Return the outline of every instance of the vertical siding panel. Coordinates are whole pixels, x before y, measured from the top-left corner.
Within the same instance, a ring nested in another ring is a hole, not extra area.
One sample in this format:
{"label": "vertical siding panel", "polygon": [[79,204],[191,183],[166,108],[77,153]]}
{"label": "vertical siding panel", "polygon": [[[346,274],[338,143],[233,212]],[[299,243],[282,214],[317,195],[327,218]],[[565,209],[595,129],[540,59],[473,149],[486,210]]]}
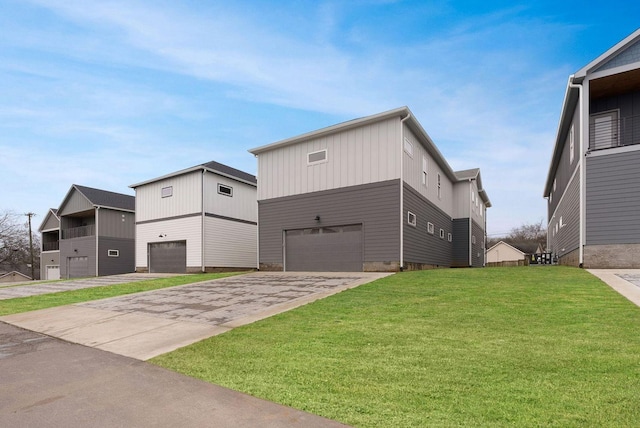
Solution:
{"label": "vertical siding panel", "polygon": [[257,248],[256,236],[257,226],[243,223],[208,217],[205,221],[205,265],[212,268],[221,267],[256,268]]}

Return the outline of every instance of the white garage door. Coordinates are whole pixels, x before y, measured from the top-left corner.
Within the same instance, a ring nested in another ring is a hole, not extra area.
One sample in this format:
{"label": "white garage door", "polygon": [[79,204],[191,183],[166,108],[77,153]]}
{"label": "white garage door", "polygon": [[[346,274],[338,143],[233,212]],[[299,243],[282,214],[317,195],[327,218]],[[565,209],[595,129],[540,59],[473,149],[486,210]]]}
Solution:
{"label": "white garage door", "polygon": [[149,273],[186,273],[186,241],[171,241],[173,242],[149,243]]}
{"label": "white garage door", "polygon": [[362,224],[330,227],[323,227],[289,230],[285,231],[285,271],[327,271],[342,272],[355,271],[360,272],[363,268],[363,249]]}
{"label": "white garage door", "polygon": [[95,271],[91,272],[89,271],[88,258],[87,256],[80,256],[78,257],[70,257],[67,259],[68,263],[68,267],[67,272],[69,278],[80,278],[84,277],[95,276]]}
{"label": "white garage door", "polygon": [[58,265],[47,265],[46,268],[46,278],[44,279],[51,280],[56,280],[60,279],[60,266]]}

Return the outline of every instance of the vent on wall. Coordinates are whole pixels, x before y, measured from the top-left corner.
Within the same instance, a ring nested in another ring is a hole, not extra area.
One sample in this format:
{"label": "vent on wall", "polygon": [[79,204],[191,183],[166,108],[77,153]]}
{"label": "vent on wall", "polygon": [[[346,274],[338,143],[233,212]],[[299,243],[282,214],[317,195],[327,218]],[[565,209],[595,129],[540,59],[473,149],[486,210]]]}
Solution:
{"label": "vent on wall", "polygon": [[327,151],[326,149],[318,151],[309,153],[308,154],[308,165],[316,164],[319,163],[326,162],[327,158]]}

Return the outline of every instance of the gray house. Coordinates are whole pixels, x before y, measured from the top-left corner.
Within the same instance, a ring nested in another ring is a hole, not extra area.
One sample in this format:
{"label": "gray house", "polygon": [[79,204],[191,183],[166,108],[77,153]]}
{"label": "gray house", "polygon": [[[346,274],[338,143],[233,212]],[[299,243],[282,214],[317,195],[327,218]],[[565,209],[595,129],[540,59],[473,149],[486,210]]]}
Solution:
{"label": "gray house", "polygon": [[350,121],[250,150],[258,159],[259,266],[261,270],[310,271],[393,271],[434,267],[483,266],[487,207],[492,206],[483,187],[479,169],[454,172],[407,106],[397,109]]}
{"label": "gray house", "polygon": [[60,279],[60,225],[60,220],[57,214],[57,209],[51,208],[46,215],[38,230],[41,235],[40,272],[40,278],[44,280],[51,280]]}
{"label": "gray house", "polygon": [[135,198],[131,196],[77,185],[72,185],[57,211],[60,223],[59,260],[60,277],[65,278],[100,276],[134,272],[135,204]]}
{"label": "gray house", "polygon": [[639,29],[569,77],[550,165],[543,194],[547,201],[548,210],[547,249],[559,256],[559,263],[590,268],[640,268],[640,174],[638,174],[640,162],[640,54],[640,33]]}
{"label": "gray house", "polygon": [[213,161],[132,185],[136,192],[136,272],[172,272],[176,273],[247,269],[255,269],[257,264],[257,226],[256,177],[252,175]]}

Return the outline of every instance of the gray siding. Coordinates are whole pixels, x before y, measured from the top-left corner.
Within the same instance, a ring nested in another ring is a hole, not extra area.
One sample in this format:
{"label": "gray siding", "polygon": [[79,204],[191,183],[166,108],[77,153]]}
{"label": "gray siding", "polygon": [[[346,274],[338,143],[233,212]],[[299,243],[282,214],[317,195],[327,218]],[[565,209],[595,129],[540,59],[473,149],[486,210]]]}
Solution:
{"label": "gray siding", "polygon": [[[364,262],[372,262],[399,261],[399,179],[343,188],[259,201],[259,241],[260,263],[271,264],[283,264],[283,230],[325,226],[355,224],[363,224],[364,246]],[[320,222],[315,221],[315,216],[320,216]]]}
{"label": "gray siding", "polygon": [[475,243],[472,242],[471,250],[472,256],[472,267],[484,267],[484,254],[485,250],[484,241],[484,232],[483,227],[474,221],[472,221],[472,236],[475,237]]}
{"label": "gray siding", "polygon": [[42,224],[40,229],[43,231],[54,229],[59,229],[60,225],[60,220],[54,215],[50,212],[47,217],[46,221]]}
{"label": "gray siding", "polygon": [[[416,263],[439,266],[451,266],[453,252],[453,243],[447,241],[447,234],[453,233],[453,223],[450,217],[406,183],[404,183],[404,208],[405,212],[404,241],[404,261],[408,263]],[[416,215],[416,228],[406,222],[407,210]],[[427,230],[428,221],[434,224],[434,233],[430,234]],[[444,239],[440,238],[439,229],[444,229]]]}
{"label": "gray siding", "polygon": [[[105,237],[99,237],[98,262],[99,276],[112,275],[126,273],[131,273],[135,271],[135,250],[134,239],[129,239]],[[119,250],[119,257],[108,257],[108,250]]]}
{"label": "gray siding", "polygon": [[453,219],[453,259],[452,266],[457,267],[469,267],[469,244],[470,246],[469,224],[470,218]]}
{"label": "gray siding", "polygon": [[69,257],[80,257],[84,256],[88,257],[87,270],[82,276],[95,276],[96,256],[96,251],[95,236],[90,236],[81,238],[69,239],[60,241],[60,272],[61,278],[68,278],[67,264]]}
{"label": "gray siding", "polygon": [[104,237],[124,238],[133,240],[135,236],[135,214],[133,213],[102,208],[98,210],[98,235]]}
{"label": "gray siding", "polygon": [[580,199],[579,174],[576,174],[567,189],[556,211],[555,215],[550,218],[547,232],[549,245],[548,251],[555,253],[561,256],[570,252],[578,248],[579,246]]}
{"label": "gray siding", "polygon": [[88,201],[86,197],[73,188],[72,189],[71,193],[58,213],[59,217],[70,214],[92,210],[94,209],[93,205]]}
{"label": "gray siding", "polygon": [[609,244],[627,244],[640,243],[640,171],[638,167],[640,163],[640,150],[617,154],[588,157],[586,175],[587,188],[586,201],[586,245]]}
{"label": "gray siding", "polygon": [[594,71],[602,71],[640,61],[640,42],[637,42],[626,48],[623,52],[622,52],[611,59]]}
{"label": "gray siding", "polygon": [[579,118],[579,109],[577,106],[573,115],[573,120],[574,156],[573,162],[571,162],[570,149],[570,130],[568,131],[559,164],[557,168],[555,177],[556,185],[556,189],[551,188],[551,199],[547,202],[548,209],[547,218],[551,219],[563,195],[566,190],[573,175],[578,166],[580,157],[579,138],[580,131]]}

